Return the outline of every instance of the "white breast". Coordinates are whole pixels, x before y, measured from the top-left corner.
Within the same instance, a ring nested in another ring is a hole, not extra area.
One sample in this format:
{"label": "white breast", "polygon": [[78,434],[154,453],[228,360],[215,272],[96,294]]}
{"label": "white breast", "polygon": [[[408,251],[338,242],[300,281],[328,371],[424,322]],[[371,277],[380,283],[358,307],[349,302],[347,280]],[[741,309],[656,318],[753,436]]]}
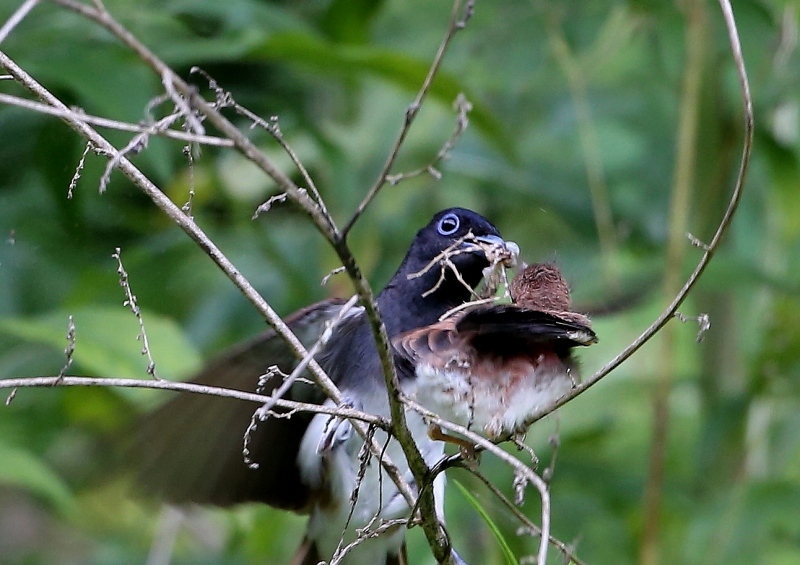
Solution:
{"label": "white breast", "polygon": [[523,378],[508,371],[499,370],[490,378],[476,378],[463,368],[438,369],[422,362],[416,369],[417,378],[416,401],[445,419],[481,433],[490,439],[494,439],[504,434],[515,432],[535,415],[552,404],[571,389],[574,383],[568,369],[562,365],[540,367]]}
{"label": "white breast", "polygon": [[[372,457],[360,479],[359,472],[362,465],[358,458],[363,446],[363,440],[353,432],[345,440],[322,453],[318,450],[321,436],[331,429],[331,418],[320,414],[313,418],[303,438],[298,460],[304,482],[317,487],[327,483],[332,499],[329,504],[317,506],[312,511],[307,534],[315,540],[323,559],[329,560],[343,539],[345,545],[355,539],[357,529],[378,527],[383,520],[406,517],[411,509],[381,465]],[[363,542],[344,559],[345,564],[383,564],[388,553],[396,554],[404,540],[405,528],[399,528],[397,532]],[[432,467],[443,455],[443,444],[430,439],[427,434],[427,427],[418,414],[407,413],[408,426],[427,464]],[[414,482],[400,445],[392,439],[385,450],[409,483]],[[363,411],[388,416],[388,408],[384,390],[378,390],[376,396],[363,402]],[[439,474],[433,483],[438,515],[443,519],[444,474]],[[386,444],[387,434],[379,429],[374,436],[377,443],[382,446]],[[357,488],[358,497],[353,507],[350,499]],[[348,435],[337,429],[337,436]],[[346,422],[340,425],[350,427]]]}

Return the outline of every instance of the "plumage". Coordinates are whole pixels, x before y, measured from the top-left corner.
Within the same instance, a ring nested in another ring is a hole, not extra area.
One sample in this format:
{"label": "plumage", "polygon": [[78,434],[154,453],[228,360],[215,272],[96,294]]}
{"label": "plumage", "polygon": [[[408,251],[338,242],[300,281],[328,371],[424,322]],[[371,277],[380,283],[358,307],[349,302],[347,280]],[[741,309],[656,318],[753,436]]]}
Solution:
{"label": "plumage", "polygon": [[398,353],[416,368],[416,401],[446,419],[475,430],[493,440],[524,431],[533,417],[549,406],[577,383],[578,367],[571,354],[573,347],[593,344],[597,340],[587,317],[570,310],[569,288],[557,268],[546,264],[534,264],[521,271],[511,284],[512,304],[479,305],[471,307],[439,322],[403,333],[393,340]]}
{"label": "plumage", "polygon": [[[407,516],[408,506],[376,462],[369,465],[360,485],[360,494],[350,517],[350,497],[358,482],[358,453],[363,443],[346,421],[333,426],[329,416],[294,415],[290,418],[269,418],[260,424],[252,438],[251,457],[260,466],[254,470],[245,465],[242,458],[242,437],[255,407],[247,402],[183,394],[145,418],[139,444],[145,455],[140,475],[146,487],[171,501],[225,504],[259,500],[280,508],[310,513],[308,530],[296,562],[304,564],[319,558],[329,560],[345,530],[345,543],[353,539],[355,529],[365,526],[376,516],[385,519]],[[415,328],[432,324],[447,311],[468,301],[489,263],[480,246],[505,246],[495,227],[480,215],[459,207],[438,212],[417,234],[395,275],[376,298],[390,339]],[[388,417],[387,395],[374,341],[365,316],[360,312],[344,318],[316,358],[346,397],[362,410]],[[194,380],[207,384],[255,390],[257,379],[272,364],[289,373],[296,362],[272,331],[267,333],[211,362]],[[345,558],[345,563],[372,564],[404,562],[404,531],[400,528],[386,536],[363,543]],[[325,301],[291,316],[287,321],[308,348],[320,334],[325,322],[337,313],[342,302]],[[426,461],[432,466],[443,454],[442,444],[427,437],[425,424],[419,416],[410,412],[408,423]],[[394,359],[405,393],[413,393],[416,380],[414,368],[404,357]],[[295,385],[287,397],[318,402],[325,400],[314,387]],[[402,465],[404,458],[397,442],[389,441],[386,450],[395,462]],[[440,514],[443,496],[444,476],[440,474],[433,486]],[[449,247],[455,252],[449,258],[451,267],[430,266]],[[379,443],[387,440],[380,430],[375,434]],[[270,392],[281,383],[275,381],[264,392]],[[407,480],[413,482],[410,472],[404,467]]]}
{"label": "plumage", "polygon": [[[176,503],[195,503],[225,506],[246,502],[264,502],[279,508],[304,511],[308,504],[309,490],[300,483],[298,473],[289,466],[260,465],[256,471],[244,465],[242,453],[243,437],[255,407],[250,403],[232,399],[190,394],[179,394],[165,405],[142,418],[137,429],[138,438],[135,453],[138,457],[139,482],[144,489],[162,499]],[[234,347],[206,365],[192,380],[196,383],[253,392],[257,389],[259,377],[273,364],[288,372],[297,362],[291,352],[271,329],[258,336]],[[265,461],[272,457],[292,459],[310,418],[307,414],[290,419],[271,420],[256,429],[252,443],[254,461]],[[308,348],[317,340],[327,320],[336,315],[344,301],[332,299],[314,304],[293,314],[285,321]],[[290,398],[298,398],[303,392],[313,396],[314,390],[291,390]],[[280,385],[276,378],[262,391],[267,395]]]}

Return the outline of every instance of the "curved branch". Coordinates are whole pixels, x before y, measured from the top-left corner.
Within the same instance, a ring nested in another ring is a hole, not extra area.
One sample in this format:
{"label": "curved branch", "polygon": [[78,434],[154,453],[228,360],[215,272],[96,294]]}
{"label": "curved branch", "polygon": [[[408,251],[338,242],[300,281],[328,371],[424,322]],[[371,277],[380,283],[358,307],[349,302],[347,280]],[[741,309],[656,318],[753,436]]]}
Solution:
{"label": "curved branch", "polygon": [[738,173],[730,201],[710,243],[702,247],[704,252],[697,265],[674,299],[662,313],[642,334],[620,353],[594,374],[572,390],[546,411],[537,416],[536,420],[540,419],[584,392],[599,381],[631,356],[657,333],[675,314],[706,268],[718,249],[739,206],[749,166],[753,141],[754,122],[751,93],[734,15],[729,0],[719,0],[729,37],[729,42],[741,88],[744,126],[744,136],[742,152]]}
{"label": "curved branch", "polygon": [[533,484],[538,491],[541,499],[541,540],[537,558],[537,565],[546,565],[548,542],[550,538],[550,497],[547,483],[529,467],[488,439],[467,428],[444,419],[407,397],[403,397],[401,401],[410,408],[423,416],[425,420],[442,428],[462,436],[479,448],[491,453],[511,467],[515,472],[515,476]]}

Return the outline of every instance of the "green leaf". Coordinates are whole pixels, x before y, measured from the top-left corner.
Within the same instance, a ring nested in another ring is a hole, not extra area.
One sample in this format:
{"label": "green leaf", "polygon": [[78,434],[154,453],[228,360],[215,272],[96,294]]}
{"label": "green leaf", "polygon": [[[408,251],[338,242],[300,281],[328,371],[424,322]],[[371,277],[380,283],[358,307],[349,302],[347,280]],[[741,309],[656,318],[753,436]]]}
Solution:
{"label": "green leaf", "polygon": [[40,460],[27,451],[0,442],[0,485],[9,485],[21,487],[35,494],[51,504],[61,512],[66,512],[70,510],[74,502],[71,493],[64,482]]}
{"label": "green leaf", "polygon": [[328,36],[339,42],[354,44],[366,44],[370,38],[370,26],[376,15],[384,5],[383,0],[333,0],[329,5],[320,23],[322,28]]}
{"label": "green leaf", "polygon": [[506,561],[510,565],[519,565],[519,562],[510,547],[499,528],[492,519],[486,510],[482,507],[478,501],[466,488],[463,484],[456,480],[451,481],[459,490],[464,497],[469,503],[484,520],[495,538],[499,544],[501,548]]}
{"label": "green leaf", "polygon": [[[26,319],[14,318],[0,320],[0,332],[33,342],[63,348],[67,345],[66,335],[69,315],[73,316],[75,327],[75,343],[74,360],[90,373],[103,376],[126,378],[145,378],[148,361],[142,354],[142,343],[138,341],[139,327],[134,315],[122,307],[115,308],[96,306],[70,311],[58,311],[35,318]],[[142,312],[150,349],[159,377],[175,379],[188,375],[199,368],[201,363],[200,356],[173,320],[147,311]]]}
{"label": "green leaf", "polygon": [[[430,67],[430,61],[422,61],[397,52],[372,46],[348,45],[333,43],[307,33],[287,32],[274,34],[260,46],[251,52],[251,56],[260,60],[275,60],[303,65],[319,72],[347,75],[357,71],[368,72],[409,91],[416,92],[421,87]],[[467,87],[454,76],[440,70],[432,84],[429,96],[446,105],[452,104],[459,93],[465,93],[473,108],[470,114],[470,119],[498,150],[507,156],[514,156],[514,151],[500,123],[484,104],[469,94]]]}

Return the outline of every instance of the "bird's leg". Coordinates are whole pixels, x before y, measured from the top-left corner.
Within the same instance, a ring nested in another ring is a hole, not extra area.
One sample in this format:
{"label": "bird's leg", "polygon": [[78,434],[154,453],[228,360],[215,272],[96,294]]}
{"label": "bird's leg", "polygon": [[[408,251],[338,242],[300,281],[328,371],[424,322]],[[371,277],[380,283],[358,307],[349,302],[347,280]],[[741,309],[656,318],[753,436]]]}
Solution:
{"label": "bird's leg", "polygon": [[428,434],[430,438],[436,441],[442,441],[452,443],[458,445],[463,456],[468,460],[477,460],[477,455],[475,449],[475,445],[471,442],[465,439],[445,433],[438,424],[428,424]]}

